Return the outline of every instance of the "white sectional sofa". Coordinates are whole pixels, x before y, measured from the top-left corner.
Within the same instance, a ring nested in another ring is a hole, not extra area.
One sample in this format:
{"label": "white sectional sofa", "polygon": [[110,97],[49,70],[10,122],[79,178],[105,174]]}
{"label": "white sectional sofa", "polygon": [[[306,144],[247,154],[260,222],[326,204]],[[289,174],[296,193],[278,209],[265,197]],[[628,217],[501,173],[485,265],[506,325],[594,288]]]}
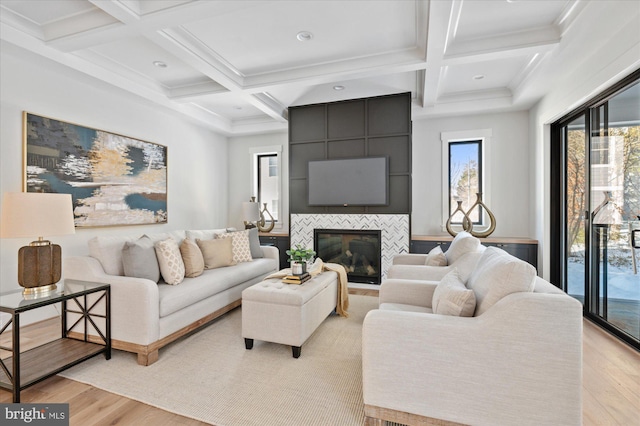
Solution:
{"label": "white sectional sofa", "polygon": [[381,286],[379,294],[379,309],[368,312],[363,324],[363,393],[367,424],[380,424],[385,420],[406,424],[540,425],[580,425],[582,420],[582,307],[580,303],[548,282],[538,277],[533,267],[497,248],[487,246],[466,281],[455,271],[433,281],[398,278],[387,279]]}
{"label": "white sectional sofa", "polygon": [[[254,245],[258,238],[256,232],[252,251],[257,255],[250,261],[244,261],[228,266],[205,269],[201,275],[193,278],[186,277],[178,285],[170,285],[161,279],[157,284],[154,279],[126,276],[123,264],[123,249],[125,245],[140,239],[140,235],[128,237],[98,237],[89,241],[89,255],[68,257],[64,261],[65,278],[111,284],[111,331],[113,348],[136,353],[140,365],[150,365],[158,359],[158,349],[240,305],[242,291],[278,269],[279,253],[276,247]],[[146,234],[155,243],[171,238],[179,245],[185,238],[207,240],[228,231],[224,229],[209,230],[184,230],[158,234]]]}

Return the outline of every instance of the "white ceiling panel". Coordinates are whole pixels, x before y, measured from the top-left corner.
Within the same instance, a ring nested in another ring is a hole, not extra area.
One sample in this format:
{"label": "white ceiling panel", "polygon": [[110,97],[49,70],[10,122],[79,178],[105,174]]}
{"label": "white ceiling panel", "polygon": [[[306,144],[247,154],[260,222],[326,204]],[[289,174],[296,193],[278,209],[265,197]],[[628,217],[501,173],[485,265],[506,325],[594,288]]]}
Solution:
{"label": "white ceiling panel", "polygon": [[[443,115],[464,112],[528,108],[539,99],[556,71],[546,61],[576,51],[569,46],[560,47],[567,29],[579,22],[584,10],[595,3],[576,0],[297,0],[276,1],[260,0],[0,0],[2,41],[27,50],[186,115],[223,134],[243,134],[287,129],[287,107],[411,91],[414,117]],[[295,37],[301,31],[311,32],[312,39],[302,42]],[[632,12],[638,14],[637,2],[619,2]],[[165,69],[153,65],[153,61],[165,62]]]}
{"label": "white ceiling panel", "polygon": [[441,87],[441,94],[445,95],[463,92],[469,92],[505,88],[509,87],[511,82],[528,63],[528,58],[508,58],[486,62],[472,63],[468,63],[448,66],[445,72]]}
{"label": "white ceiling panel", "polygon": [[[217,55],[223,58],[236,70],[246,76],[303,67],[404,50],[414,47],[416,42],[415,15],[416,4],[411,1],[285,1],[281,2],[264,2],[257,6],[234,13],[207,18],[182,26],[204,45],[211,46]],[[309,31],[313,37],[310,41],[299,41],[295,36],[302,31]]]}
{"label": "white ceiling panel", "polygon": [[53,1],[47,0],[2,0],[2,7],[12,11],[38,25],[42,26],[57,22],[61,20],[80,15],[89,11],[98,9],[89,2],[84,1],[70,0]]}
{"label": "white ceiling panel", "polygon": [[[183,61],[142,36],[137,36],[102,44],[92,48],[90,50],[113,62],[113,67],[119,67],[128,69],[140,75],[148,78],[168,88],[190,85],[210,81],[210,79],[186,64]],[[157,61],[166,65],[166,67],[156,66]]]}
{"label": "white ceiling panel", "polygon": [[456,39],[472,39],[514,33],[546,27],[553,25],[570,2],[563,0],[544,0],[540,1],[522,0],[466,0],[462,4],[458,23],[456,27],[455,35]]}
{"label": "white ceiling panel", "polygon": [[231,97],[222,97],[212,97],[199,101],[198,105],[225,118],[232,120],[252,118],[256,117],[267,118],[269,117],[254,106],[244,100]]}

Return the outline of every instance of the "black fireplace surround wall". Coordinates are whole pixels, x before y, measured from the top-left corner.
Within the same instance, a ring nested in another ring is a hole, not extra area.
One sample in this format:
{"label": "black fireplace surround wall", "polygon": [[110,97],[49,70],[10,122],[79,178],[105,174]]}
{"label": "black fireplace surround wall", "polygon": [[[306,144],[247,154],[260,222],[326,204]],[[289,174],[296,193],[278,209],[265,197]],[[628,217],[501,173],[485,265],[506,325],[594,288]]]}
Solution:
{"label": "black fireplace surround wall", "polygon": [[[289,107],[289,191],[290,213],[333,214],[337,213],[354,214],[364,213],[375,214],[411,214],[411,93],[398,94],[329,103]],[[308,161],[319,160],[363,157],[387,157],[389,161],[389,205],[382,206],[308,206]]]}

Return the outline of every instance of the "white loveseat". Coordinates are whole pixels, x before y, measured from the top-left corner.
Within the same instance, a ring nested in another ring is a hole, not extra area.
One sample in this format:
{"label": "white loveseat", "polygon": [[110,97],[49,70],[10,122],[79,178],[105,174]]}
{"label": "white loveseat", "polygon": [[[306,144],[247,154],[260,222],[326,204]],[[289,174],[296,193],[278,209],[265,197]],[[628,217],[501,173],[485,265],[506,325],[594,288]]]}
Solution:
{"label": "white loveseat", "polygon": [[[229,266],[207,269],[199,276],[185,279],[177,285],[170,285],[161,280],[157,283],[151,279],[125,276],[122,253],[126,243],[138,240],[140,235],[128,237],[98,237],[89,241],[89,255],[68,257],[64,261],[65,278],[111,284],[111,332],[113,348],[136,353],[140,365],[150,365],[158,359],[158,349],[240,305],[242,291],[278,269],[279,253],[277,248],[268,246],[258,246],[261,256]],[[204,240],[213,239],[215,235],[226,233],[225,229],[175,231],[159,234],[146,234],[155,243],[171,237],[178,245],[187,237]]]}
{"label": "white loveseat", "polygon": [[455,236],[446,252],[443,253],[439,245],[428,254],[412,253],[405,253],[394,256],[391,267],[387,270],[387,278],[399,279],[426,280],[438,281],[454,269],[457,269],[462,278],[466,281],[478,262],[485,248],[480,244],[480,240],[469,233],[462,231]]}
{"label": "white loveseat", "polygon": [[[487,247],[465,284],[461,286],[458,273],[453,272],[441,281],[427,281],[403,279],[388,279],[380,286],[380,309],[368,312],[363,325],[363,394],[368,424],[380,424],[384,420],[408,424],[445,424],[449,422],[478,425],[580,425],[582,417],[582,307],[580,303],[537,275],[533,267],[497,248]],[[448,303],[443,302],[443,294],[458,285]],[[451,315],[455,305],[467,317]],[[433,311],[442,311],[450,315],[438,314]]]}

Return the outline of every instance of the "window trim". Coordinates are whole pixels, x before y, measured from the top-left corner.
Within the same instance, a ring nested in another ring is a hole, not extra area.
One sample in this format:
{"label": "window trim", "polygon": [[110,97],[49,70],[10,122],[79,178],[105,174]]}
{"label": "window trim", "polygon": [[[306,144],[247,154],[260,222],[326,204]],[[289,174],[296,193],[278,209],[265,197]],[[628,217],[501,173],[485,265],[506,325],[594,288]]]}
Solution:
{"label": "window trim", "polygon": [[[449,217],[449,202],[450,198],[449,171],[449,155],[450,143],[469,141],[480,141],[481,163],[481,175],[480,180],[481,190],[483,194],[483,202],[488,205],[491,205],[491,199],[490,168],[487,160],[491,158],[490,151],[491,147],[492,129],[477,129],[475,130],[470,130],[446,132],[441,132],[442,177],[441,182],[441,226],[443,231],[446,232],[446,223]],[[482,225],[474,225],[474,229],[481,231],[487,229],[490,225],[488,222],[485,211],[483,209]],[[462,229],[460,224],[453,224],[454,229]]]}

